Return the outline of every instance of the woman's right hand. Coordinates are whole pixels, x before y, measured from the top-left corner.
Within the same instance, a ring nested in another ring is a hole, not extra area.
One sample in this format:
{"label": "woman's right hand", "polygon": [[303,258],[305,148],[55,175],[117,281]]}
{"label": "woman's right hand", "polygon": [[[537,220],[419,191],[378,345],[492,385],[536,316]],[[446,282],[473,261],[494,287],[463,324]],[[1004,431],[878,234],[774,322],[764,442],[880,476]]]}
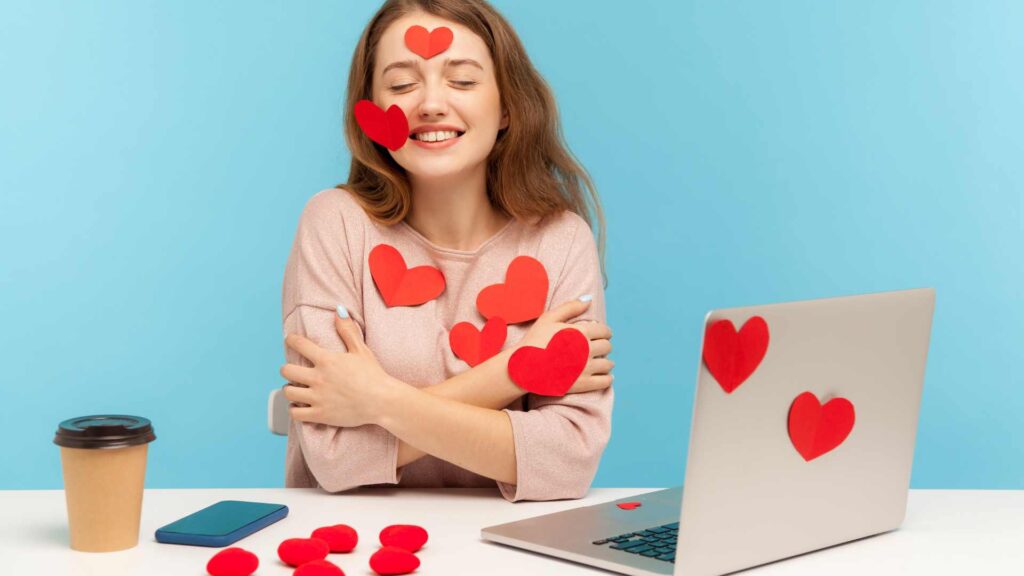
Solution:
{"label": "woman's right hand", "polygon": [[607,358],[612,349],[611,342],[612,333],[609,325],[596,321],[587,321],[571,324],[567,322],[585,312],[591,306],[591,301],[572,300],[549,310],[537,318],[524,337],[517,345],[522,346],[546,347],[551,338],[558,332],[566,328],[573,328],[582,332],[590,342],[590,357],[583,372],[567,393],[579,393],[605,389],[611,386],[613,378],[611,371],[615,363]]}

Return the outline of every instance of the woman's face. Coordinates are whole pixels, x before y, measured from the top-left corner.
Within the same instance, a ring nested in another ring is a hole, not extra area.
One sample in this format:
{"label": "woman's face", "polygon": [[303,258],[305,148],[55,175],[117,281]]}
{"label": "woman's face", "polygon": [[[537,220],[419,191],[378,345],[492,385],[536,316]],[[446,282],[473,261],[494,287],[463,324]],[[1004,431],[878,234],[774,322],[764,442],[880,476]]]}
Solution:
{"label": "woman's face", "polygon": [[[378,44],[372,89],[374,103],[383,109],[397,104],[408,117],[411,136],[401,149],[390,152],[400,166],[412,175],[422,178],[444,177],[470,171],[484,164],[494,146],[498,131],[508,125],[502,110],[491,56],[482,39],[463,26],[426,13],[416,12],[399,19],[386,29]],[[452,30],[454,38],[449,48],[427,60],[413,52],[405,45],[404,38],[407,28],[417,24],[430,31],[444,25]]]}

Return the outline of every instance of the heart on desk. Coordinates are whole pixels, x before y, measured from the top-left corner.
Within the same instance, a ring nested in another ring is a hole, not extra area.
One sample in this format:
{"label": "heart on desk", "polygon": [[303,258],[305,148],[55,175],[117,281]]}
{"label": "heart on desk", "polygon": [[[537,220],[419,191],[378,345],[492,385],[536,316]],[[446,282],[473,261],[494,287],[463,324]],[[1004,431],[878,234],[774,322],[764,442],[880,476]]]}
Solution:
{"label": "heart on desk", "polygon": [[437,268],[425,265],[409,269],[399,250],[387,244],[379,244],[372,249],[369,255],[369,265],[372,277],[387,307],[402,306],[416,306],[432,300],[440,295],[445,290],[445,280],[441,271]]}
{"label": "heart on desk", "polygon": [[706,329],[704,338],[703,359],[708,370],[726,393],[731,393],[743,383],[757,368],[765,356],[769,343],[769,334],[768,325],[761,316],[753,316],[746,321],[738,332],[730,320],[721,320],[710,323]]}
{"label": "heart on desk", "polygon": [[620,509],[627,510],[633,510],[637,508],[642,506],[641,502],[634,501],[630,502],[618,503],[617,505]]}
{"label": "heart on desk", "polygon": [[563,397],[582,373],[589,359],[590,347],[588,338],[576,328],[565,328],[556,333],[550,340],[546,348],[524,346],[516,350],[510,358],[507,367],[509,376],[516,385],[531,393],[548,396]]}
{"label": "heart on desk", "polygon": [[501,317],[493,317],[487,321],[482,329],[478,330],[471,322],[461,322],[453,326],[449,334],[449,341],[453,353],[473,368],[500,352],[507,338],[507,324]]}
{"label": "heart on desk", "polygon": [[855,410],[853,404],[845,398],[835,397],[822,405],[814,394],[808,391],[801,394],[792,402],[788,418],[788,431],[793,445],[803,458],[808,462],[829,452],[842,444],[851,432],[855,422]]}
{"label": "heart on desk", "polygon": [[543,265],[537,260],[529,256],[517,256],[509,265],[506,271],[505,282],[486,287],[478,294],[476,302],[478,311],[487,319],[497,316],[505,319],[508,324],[516,324],[533,320],[540,316],[544,311],[549,282],[547,273]]}

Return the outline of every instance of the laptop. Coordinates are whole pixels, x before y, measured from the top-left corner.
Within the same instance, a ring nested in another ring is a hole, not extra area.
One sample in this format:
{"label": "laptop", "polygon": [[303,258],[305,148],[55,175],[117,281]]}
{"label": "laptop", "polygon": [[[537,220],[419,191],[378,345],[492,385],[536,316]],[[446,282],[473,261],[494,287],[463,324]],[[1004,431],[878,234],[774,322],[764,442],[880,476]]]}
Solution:
{"label": "laptop", "polygon": [[[865,295],[715,310],[706,315],[683,486],[484,528],[481,537],[491,541],[630,575],[714,575],[732,572],[896,529],[905,516],[920,403],[935,300],[935,289],[917,289]],[[639,502],[641,506],[623,510],[618,503]]]}

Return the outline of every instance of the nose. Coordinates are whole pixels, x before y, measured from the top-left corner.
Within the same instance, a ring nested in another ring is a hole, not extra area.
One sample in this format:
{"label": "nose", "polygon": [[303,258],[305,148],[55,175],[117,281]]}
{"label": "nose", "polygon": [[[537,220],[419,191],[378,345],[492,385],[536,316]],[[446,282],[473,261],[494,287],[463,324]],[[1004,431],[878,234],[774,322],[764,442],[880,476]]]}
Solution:
{"label": "nose", "polygon": [[446,94],[444,87],[434,82],[427,82],[421,92],[422,98],[418,108],[418,114],[421,119],[432,119],[442,117],[448,114],[448,104]]}

